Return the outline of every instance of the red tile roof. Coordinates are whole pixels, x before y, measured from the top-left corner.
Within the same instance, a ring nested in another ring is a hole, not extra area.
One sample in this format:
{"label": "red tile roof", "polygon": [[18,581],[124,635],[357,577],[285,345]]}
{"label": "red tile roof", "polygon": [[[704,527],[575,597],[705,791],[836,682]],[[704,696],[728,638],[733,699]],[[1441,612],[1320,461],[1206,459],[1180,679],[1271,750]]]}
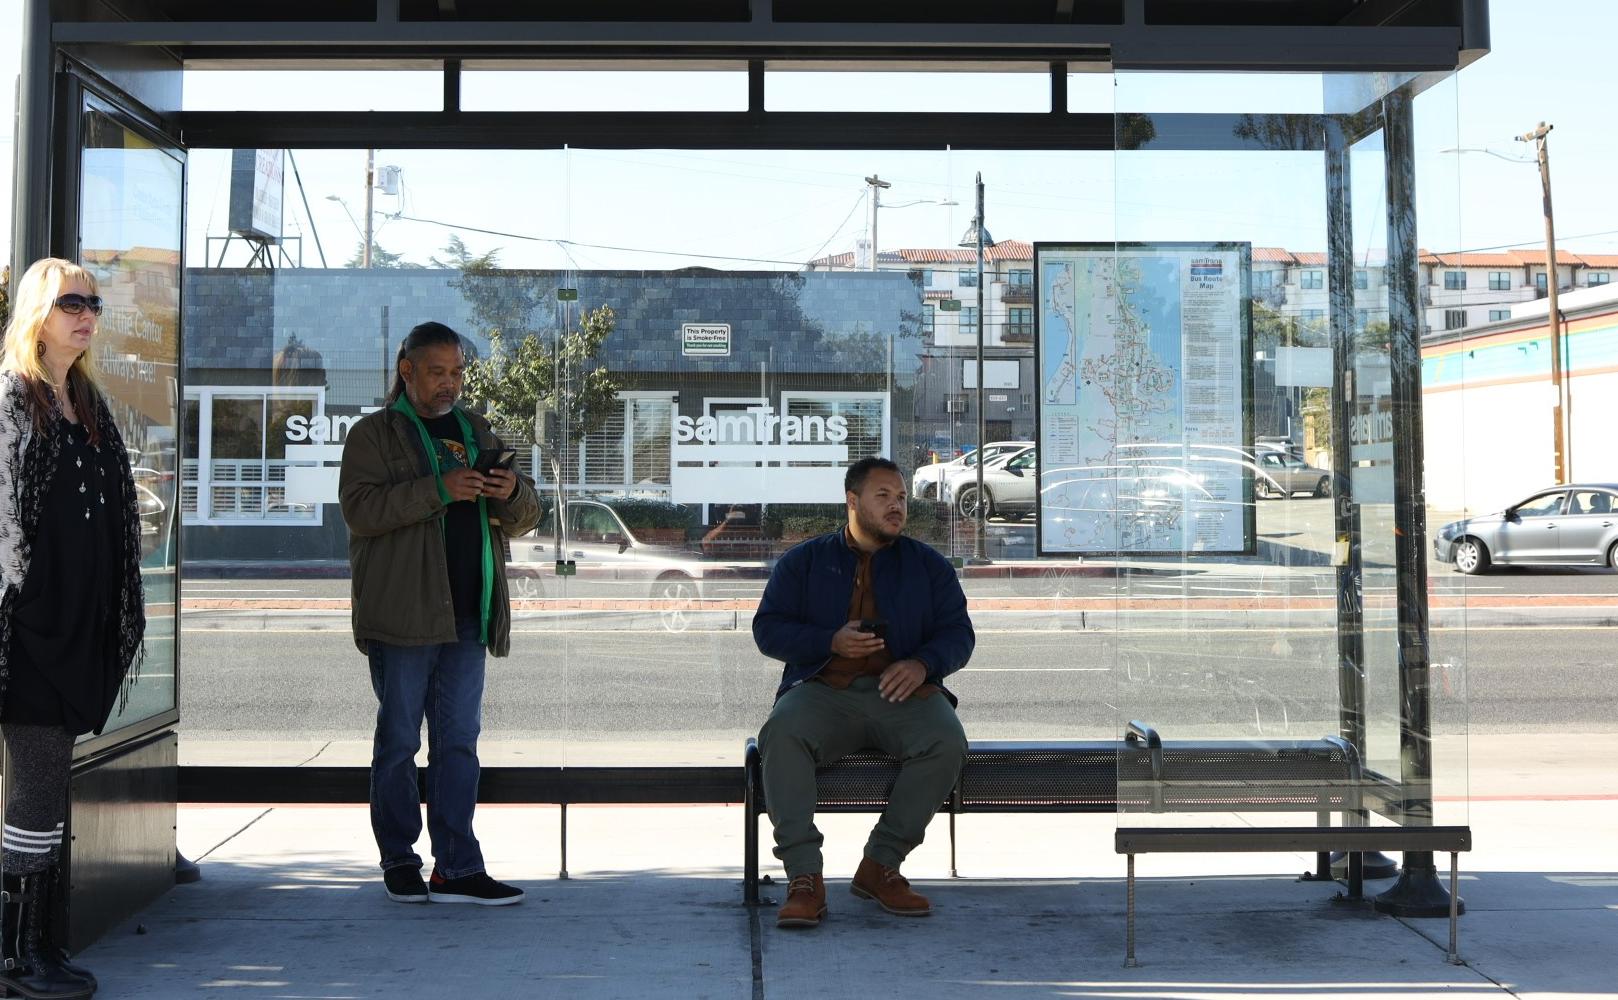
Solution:
{"label": "red tile roof", "polygon": [[1507,253],[1459,253],[1443,254],[1423,253],[1419,259],[1421,264],[1433,266],[1460,267],[1522,267],[1524,262]]}

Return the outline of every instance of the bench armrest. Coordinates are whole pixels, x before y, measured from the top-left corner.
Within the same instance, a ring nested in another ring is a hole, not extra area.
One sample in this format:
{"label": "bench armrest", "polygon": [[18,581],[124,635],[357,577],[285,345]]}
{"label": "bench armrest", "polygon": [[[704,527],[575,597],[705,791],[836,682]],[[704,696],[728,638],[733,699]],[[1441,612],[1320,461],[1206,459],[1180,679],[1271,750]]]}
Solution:
{"label": "bench armrest", "polygon": [[1128,743],[1144,742],[1149,749],[1161,749],[1162,741],[1154,728],[1137,720],[1131,720],[1127,725],[1124,739]]}

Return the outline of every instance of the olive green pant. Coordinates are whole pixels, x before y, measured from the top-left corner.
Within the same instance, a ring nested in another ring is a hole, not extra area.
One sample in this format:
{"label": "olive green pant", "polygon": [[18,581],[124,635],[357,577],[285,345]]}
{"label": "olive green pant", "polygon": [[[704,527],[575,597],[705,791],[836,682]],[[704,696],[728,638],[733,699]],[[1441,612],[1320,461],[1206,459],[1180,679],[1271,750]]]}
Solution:
{"label": "olive green pant", "polygon": [[876,677],[861,677],[845,690],[810,681],[791,689],[777,701],[760,735],[764,794],[775,837],[775,855],[784,864],[788,877],[823,872],[822,835],[814,823],[817,766],[832,763],[860,749],[878,749],[899,759],[902,764],[887,805],[865,845],[864,856],[888,867],[897,869],[911,850],[922,842],[927,825],[952,790],[965,757],[967,741],[953,706],[942,693],[891,704],[877,692]]}

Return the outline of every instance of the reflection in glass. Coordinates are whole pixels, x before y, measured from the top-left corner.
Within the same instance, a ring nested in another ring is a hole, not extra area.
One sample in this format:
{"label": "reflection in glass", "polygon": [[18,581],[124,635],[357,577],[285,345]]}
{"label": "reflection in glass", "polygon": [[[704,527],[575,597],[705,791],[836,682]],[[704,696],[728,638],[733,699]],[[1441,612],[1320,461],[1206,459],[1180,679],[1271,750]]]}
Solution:
{"label": "reflection in glass", "polygon": [[175,708],[176,538],[178,521],[177,386],[180,327],[181,251],[184,169],[178,154],[154,143],[93,102],[83,110],[79,261],[96,276],[106,306],[101,317],[95,349],[110,407],[130,454],[140,510],[147,625],[144,665],[124,707],[107,722],[106,733]]}

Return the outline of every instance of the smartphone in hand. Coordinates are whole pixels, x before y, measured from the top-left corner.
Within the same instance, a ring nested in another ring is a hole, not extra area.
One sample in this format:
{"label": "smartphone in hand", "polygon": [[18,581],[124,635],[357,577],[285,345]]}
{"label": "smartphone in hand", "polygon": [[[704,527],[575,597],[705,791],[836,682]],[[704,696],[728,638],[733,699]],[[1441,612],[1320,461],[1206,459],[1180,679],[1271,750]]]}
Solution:
{"label": "smartphone in hand", "polygon": [[474,470],[482,474],[486,474],[496,468],[508,470],[513,467],[516,457],[516,451],[512,449],[497,448],[481,451],[473,466]]}
{"label": "smartphone in hand", "polygon": [[873,634],[879,638],[885,639],[886,633],[887,623],[885,619],[863,619],[860,624],[859,631],[870,634]]}

